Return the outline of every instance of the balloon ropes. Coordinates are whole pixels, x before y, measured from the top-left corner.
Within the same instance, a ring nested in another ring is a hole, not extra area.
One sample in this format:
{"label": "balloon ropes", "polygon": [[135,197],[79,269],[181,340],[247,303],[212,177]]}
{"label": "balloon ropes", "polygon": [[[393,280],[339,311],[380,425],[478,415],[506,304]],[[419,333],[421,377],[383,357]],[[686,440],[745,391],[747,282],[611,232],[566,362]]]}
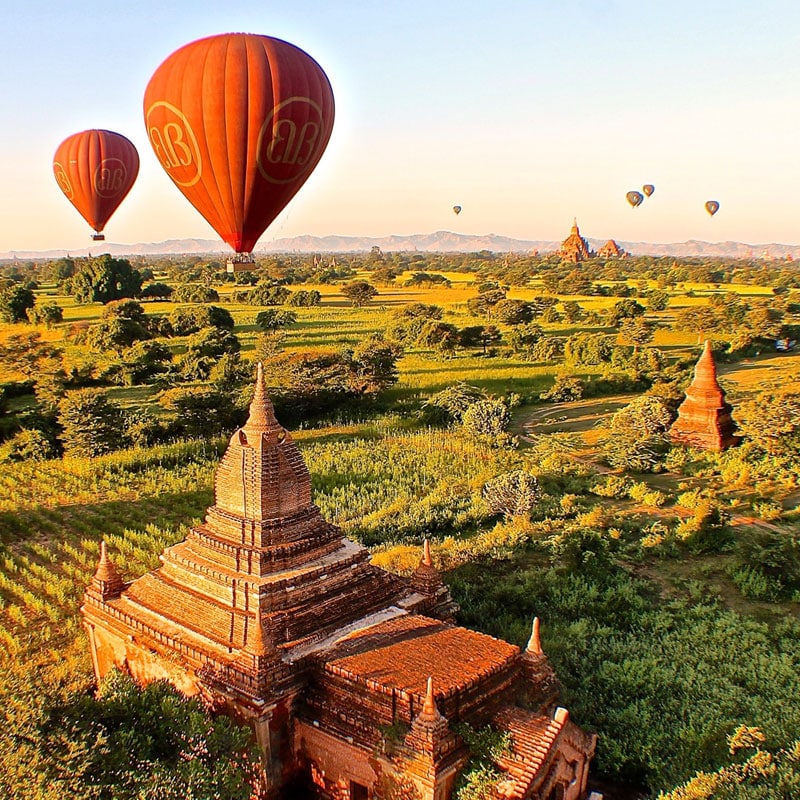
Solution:
{"label": "balloon ropes", "polygon": [[323,70],[308,54],[288,42],[262,35],[234,33],[209,37],[187,44],[168,57],[155,71],[144,93],[144,114],[147,133],[158,160],[180,191],[237,254],[228,262],[228,272],[252,269],[252,251],[260,236],[300,189],[319,161],[329,141],[335,116],[332,88]]}
{"label": "balloon ropes", "polygon": [[132,187],[139,171],[139,157],[135,146],[123,135],[106,130],[92,129],[71,135],[58,146],[53,161],[53,169],[57,183],[68,199],[92,228],[94,240],[104,240],[103,230],[108,221]]}

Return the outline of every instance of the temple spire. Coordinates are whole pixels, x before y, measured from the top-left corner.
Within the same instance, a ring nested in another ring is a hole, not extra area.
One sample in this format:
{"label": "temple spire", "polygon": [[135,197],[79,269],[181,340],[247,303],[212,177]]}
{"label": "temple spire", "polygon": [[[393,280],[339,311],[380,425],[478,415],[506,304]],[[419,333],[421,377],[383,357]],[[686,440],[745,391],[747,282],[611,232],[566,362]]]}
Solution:
{"label": "temple spire", "polygon": [[428,567],[432,567],[433,563],[431,553],[429,539],[425,538],[423,546],[423,551],[422,564]]}
{"label": "temple spire", "polygon": [[427,682],[426,695],[422,711],[422,714],[428,717],[436,717],[438,713],[435,702],[433,687],[433,681],[432,676],[429,676]]}
{"label": "temple spire", "polygon": [[534,617],[531,634],[526,649],[526,651],[535,655],[542,655],[543,651],[541,646],[540,635],[540,621],[538,617]]}
{"label": "temple spire", "polygon": [[268,396],[264,382],[262,362],[257,363],[256,379],[253,396],[249,410],[249,415],[244,427],[246,429],[265,430],[280,427],[275,416],[272,404]]}
{"label": "temple spire", "polygon": [[103,540],[100,544],[100,555],[97,568],[93,577],[90,588],[104,600],[108,598],[117,597],[123,590],[125,584],[108,555],[106,542]]}

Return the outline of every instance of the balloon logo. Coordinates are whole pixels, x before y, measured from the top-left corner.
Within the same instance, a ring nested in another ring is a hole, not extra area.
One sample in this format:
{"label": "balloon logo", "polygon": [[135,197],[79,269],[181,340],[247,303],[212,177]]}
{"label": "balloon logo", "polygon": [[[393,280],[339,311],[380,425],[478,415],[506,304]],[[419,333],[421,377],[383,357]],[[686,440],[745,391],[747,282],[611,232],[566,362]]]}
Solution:
{"label": "balloon logo", "polygon": [[708,214],[712,216],[716,214],[719,209],[720,205],[716,200],[710,200],[705,203],[705,208]]}
{"label": "balloon logo", "polygon": [[644,196],[640,192],[636,191],[630,191],[626,194],[626,198],[630,205],[635,208],[641,204],[644,200]]}
{"label": "balloon logo", "polygon": [[654,185],[650,184],[645,184],[642,188],[642,192],[649,198],[654,193],[655,189]]}
{"label": "balloon logo", "polygon": [[460,205],[456,205],[454,206],[453,207],[453,212],[458,216],[461,212],[462,208]]}
{"label": "balloon logo", "polygon": [[148,136],[159,162],[185,197],[237,253],[250,253],[265,230],[297,193],[320,160],[330,138],[334,119],[334,98],[327,76],[312,58],[294,45],[271,37],[252,34],[224,34],[191,42],[170,55],[153,74],[144,95],[144,115]]}
{"label": "balloon logo", "polygon": [[107,130],[88,130],[70,136],[59,145],[54,156],[53,167],[55,178],[62,191],[96,233],[95,238],[102,238],[101,233],[108,221],[130,190],[138,174],[139,164],[138,152],[132,143],[124,136]]}

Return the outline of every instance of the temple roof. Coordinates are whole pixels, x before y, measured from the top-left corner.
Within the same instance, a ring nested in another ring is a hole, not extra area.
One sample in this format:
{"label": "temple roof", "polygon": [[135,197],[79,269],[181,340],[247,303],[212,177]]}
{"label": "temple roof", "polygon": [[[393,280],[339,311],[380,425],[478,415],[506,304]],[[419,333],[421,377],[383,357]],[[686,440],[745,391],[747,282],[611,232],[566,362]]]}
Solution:
{"label": "temple roof", "polygon": [[354,633],[340,641],[326,656],[325,670],[355,680],[372,681],[388,689],[397,689],[419,695],[426,695],[430,677],[438,696],[446,696],[504,668],[519,655],[519,648],[490,636],[428,618],[408,614]]}

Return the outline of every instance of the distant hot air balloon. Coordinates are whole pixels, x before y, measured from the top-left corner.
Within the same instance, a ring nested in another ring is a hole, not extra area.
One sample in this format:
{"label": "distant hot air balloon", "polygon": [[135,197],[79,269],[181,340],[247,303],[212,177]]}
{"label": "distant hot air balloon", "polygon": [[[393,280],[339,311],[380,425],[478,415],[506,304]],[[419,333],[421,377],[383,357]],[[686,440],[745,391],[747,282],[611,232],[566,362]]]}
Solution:
{"label": "distant hot air balloon", "polygon": [[183,194],[239,256],[229,263],[229,271],[237,271],[253,261],[250,255],[258,239],[304,184],[323,154],[331,134],[334,118],[334,101],[331,86],[321,67],[305,52],[285,41],[262,35],[234,33],[208,37],[185,45],[167,58],[151,78],[144,95],[144,113],[148,136],[161,165]]}
{"label": "distant hot air balloon", "polygon": [[641,204],[644,200],[644,196],[640,192],[636,191],[630,191],[626,194],[626,198],[630,205],[635,208]]}
{"label": "distant hot air balloon", "polygon": [[126,137],[112,131],[92,129],[75,134],[64,140],[57,149],[53,161],[54,174],[61,190],[94,230],[93,240],[104,240],[102,232],[107,222],[130,190],[137,176],[139,168],[139,158],[136,148]]}
{"label": "distant hot air balloon", "polygon": [[642,188],[643,193],[648,197],[652,196],[655,190],[654,185],[650,184],[645,184]]}
{"label": "distant hot air balloon", "polygon": [[462,209],[463,208],[459,205],[455,205],[454,207],[453,205],[453,212],[457,215],[459,215]]}
{"label": "distant hot air balloon", "polygon": [[708,214],[712,216],[716,214],[719,209],[720,205],[718,201],[710,200],[705,203],[705,208]]}

